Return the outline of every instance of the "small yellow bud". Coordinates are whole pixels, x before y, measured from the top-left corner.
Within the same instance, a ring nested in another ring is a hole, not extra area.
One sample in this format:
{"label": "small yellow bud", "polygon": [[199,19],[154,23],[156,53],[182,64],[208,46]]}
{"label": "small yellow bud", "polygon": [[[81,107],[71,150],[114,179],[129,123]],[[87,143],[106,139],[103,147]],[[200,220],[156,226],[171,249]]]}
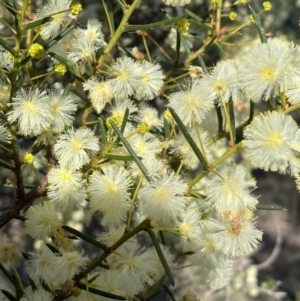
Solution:
{"label": "small yellow bud", "polygon": [[236,20],[237,16],[237,13],[232,11],[233,12],[230,12],[228,16],[231,21],[232,21]]}
{"label": "small yellow bud", "polygon": [[65,65],[61,63],[60,63],[56,65],[55,64],[54,69],[55,73],[59,75],[59,76],[63,76],[67,71],[67,69],[66,65]]}
{"label": "small yellow bud", "polygon": [[245,4],[247,1],[248,0],[239,0],[238,4]]}
{"label": "small yellow bud", "polygon": [[148,125],[144,123],[140,123],[139,125],[138,123],[137,130],[138,132],[142,134],[144,134],[148,132],[149,130],[149,129]]}
{"label": "small yellow bud", "polygon": [[177,28],[178,32],[183,33],[187,33],[189,29],[190,25],[190,24],[187,20],[183,19],[184,20],[180,20],[178,23]]}
{"label": "small yellow bud", "polygon": [[168,120],[172,119],[172,116],[169,110],[165,110],[167,111],[164,111],[164,117]]}
{"label": "small yellow bud", "polygon": [[110,121],[112,121],[119,127],[121,127],[122,123],[122,119],[120,117],[116,117],[110,116],[112,117],[108,117],[106,120],[106,125],[108,129],[112,129],[112,127],[110,123]]}
{"label": "small yellow bud", "polygon": [[255,20],[252,14],[249,16],[249,20],[253,23],[255,23]]}
{"label": "small yellow bud", "polygon": [[23,157],[23,162],[26,164],[33,164],[34,160],[34,155],[31,153],[26,152]]}
{"label": "small yellow bud", "polygon": [[73,1],[70,5],[70,10],[71,14],[75,16],[79,14],[82,10],[82,6],[80,2],[78,1]]}
{"label": "small yellow bud", "polygon": [[207,238],[204,243],[204,248],[209,251],[214,251],[215,249],[215,247],[213,241],[211,239]]}
{"label": "small yellow bud", "polygon": [[270,1],[267,1],[263,2],[263,7],[265,11],[270,11],[272,9],[272,5]]}
{"label": "small yellow bud", "polygon": [[35,44],[32,44],[29,48],[28,52],[30,56],[36,59],[41,59],[39,58],[43,57],[44,53],[45,53],[44,49],[42,45],[37,43],[33,43]]}

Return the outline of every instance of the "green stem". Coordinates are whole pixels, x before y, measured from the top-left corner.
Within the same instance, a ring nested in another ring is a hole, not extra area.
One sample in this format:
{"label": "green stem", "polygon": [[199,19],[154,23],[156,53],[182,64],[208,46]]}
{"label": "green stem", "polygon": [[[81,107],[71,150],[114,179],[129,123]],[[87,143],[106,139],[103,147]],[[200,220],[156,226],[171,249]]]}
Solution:
{"label": "green stem", "polygon": [[134,207],[134,204],[137,197],[138,192],[142,183],[143,177],[141,177],[137,185],[133,195],[130,208],[128,216],[127,228],[125,229],[128,231],[130,231],[130,227],[132,215]]}
{"label": "green stem", "polygon": [[51,76],[52,75],[56,72],[54,71],[52,71],[47,74],[47,75],[39,85],[39,88],[41,88],[44,84]]}
{"label": "green stem", "polygon": [[14,35],[16,35],[16,31],[15,30],[5,19],[1,18],[0,17],[1,23],[2,23],[8,28],[11,30]]}
{"label": "green stem", "polygon": [[242,142],[237,143],[234,147],[230,148],[219,158],[214,162],[213,162],[212,166],[213,168],[219,165],[220,164],[229,157],[241,149],[242,149]]}
{"label": "green stem", "polygon": [[205,150],[201,137],[199,130],[199,128],[195,123],[194,125],[197,135],[200,146],[201,152],[202,152],[206,162],[208,162],[208,161]]}
{"label": "green stem", "polygon": [[6,152],[7,153],[8,153],[12,154],[12,150],[10,149],[9,149],[0,143],[0,148],[4,149]]}
{"label": "green stem", "polygon": [[106,57],[110,52],[124,31],[125,26],[135,9],[141,1],[142,0],[134,0],[134,1],[128,10],[125,11],[122,19],[116,31],[112,37],[104,51],[103,55],[101,55],[98,61],[99,68],[104,62]]}
{"label": "green stem", "polygon": [[187,64],[192,61],[198,57],[198,55],[200,55],[205,52],[206,49],[214,42],[217,37],[217,36],[215,33],[200,49],[195,52],[191,53],[189,57],[186,59],[185,64]]}
{"label": "green stem", "polygon": [[230,140],[232,144],[233,145],[234,145],[234,141],[235,143],[234,138],[233,131],[231,126],[231,122],[228,110],[228,105],[227,103],[223,105],[225,113],[225,114],[227,122],[229,128]]}
{"label": "green stem", "polygon": [[28,5],[29,1],[32,1],[30,0],[24,0],[23,3],[21,15],[22,25],[25,18],[26,12]]}
{"label": "green stem", "polygon": [[14,168],[15,167],[11,165],[5,161],[1,159],[0,158],[0,162],[1,162],[9,168],[7,169],[9,169],[13,170]]}
{"label": "green stem", "polygon": [[21,279],[19,274],[16,269],[13,263],[11,261],[11,265],[13,270],[18,283],[17,284],[17,289],[22,290],[18,293],[20,294],[21,294],[21,296],[24,291],[24,287]]}
{"label": "green stem", "polygon": [[12,147],[14,154],[15,172],[16,178],[17,190],[16,201],[20,201],[19,202],[23,200],[25,196],[25,191],[23,182],[22,171],[22,163],[19,156],[18,144],[17,139],[12,139]]}
{"label": "green stem", "polygon": [[[227,150],[223,155],[210,165],[212,169],[213,168],[214,168],[220,164],[229,157],[238,151],[242,148],[242,142],[240,142],[233,147]],[[191,188],[203,178],[207,173],[207,171],[204,171],[200,173],[189,183],[188,187]]]}
{"label": "green stem", "polygon": [[31,80],[33,80],[46,76],[52,75],[54,72],[53,70],[47,73],[42,74],[31,78]]}
{"label": "green stem", "polygon": [[285,91],[281,92],[280,92],[279,96],[280,95],[281,102],[281,106],[284,111],[286,107],[287,102],[286,104],[286,98]]}
{"label": "green stem", "polygon": [[149,62],[152,63],[151,55],[150,54],[146,39],[145,40],[145,35],[143,34],[142,33],[143,42],[148,58]]}
{"label": "green stem", "polygon": [[170,62],[174,62],[174,61],[161,46],[161,45],[158,44],[150,35],[149,33],[147,36],[156,46],[164,55]]}
{"label": "green stem", "polygon": [[216,28],[217,36],[221,35],[220,34],[221,24],[221,15],[223,0],[219,0],[217,7],[216,16]]}
{"label": "green stem", "polygon": [[105,0],[102,0],[102,4],[105,12],[107,21],[108,21],[110,32],[111,35],[114,35],[114,31],[113,27],[114,28],[112,23],[111,22],[111,18],[110,18],[107,6]]}
{"label": "green stem", "polygon": [[291,113],[292,112],[300,108],[300,103],[298,103],[296,104],[291,106],[287,109],[284,111],[282,112],[285,114]]}

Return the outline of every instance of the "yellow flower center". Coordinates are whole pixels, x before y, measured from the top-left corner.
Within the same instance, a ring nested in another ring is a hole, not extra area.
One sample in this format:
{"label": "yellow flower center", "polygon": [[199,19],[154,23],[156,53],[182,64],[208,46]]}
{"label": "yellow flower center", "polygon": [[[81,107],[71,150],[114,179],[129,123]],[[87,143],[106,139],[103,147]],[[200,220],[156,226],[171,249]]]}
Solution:
{"label": "yellow flower center", "polygon": [[64,182],[68,182],[70,181],[72,177],[71,172],[67,170],[62,170],[64,171],[61,171],[59,176],[62,181]]}
{"label": "yellow flower center", "polygon": [[138,123],[137,130],[138,132],[142,134],[144,134],[148,132],[149,130],[149,129],[148,125],[144,123],[140,123],[139,125]]}
{"label": "yellow flower center", "polygon": [[265,137],[264,142],[265,144],[268,149],[273,150],[277,148],[284,143],[281,133],[277,132],[274,132],[269,134]]}
{"label": "yellow flower center", "polygon": [[207,251],[214,251],[215,249],[214,244],[212,240],[208,238],[207,237],[204,243],[204,249]]}
{"label": "yellow flower center", "polygon": [[83,149],[83,147],[82,140],[80,139],[73,139],[71,142],[72,146],[74,150],[79,151]]}

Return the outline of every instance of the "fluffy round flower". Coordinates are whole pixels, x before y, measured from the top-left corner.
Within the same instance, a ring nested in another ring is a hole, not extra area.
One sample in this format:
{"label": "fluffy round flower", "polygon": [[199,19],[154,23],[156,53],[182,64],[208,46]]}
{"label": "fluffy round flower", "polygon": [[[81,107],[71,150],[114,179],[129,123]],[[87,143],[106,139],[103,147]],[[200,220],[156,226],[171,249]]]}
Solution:
{"label": "fluffy round flower", "polygon": [[258,230],[255,226],[254,220],[250,218],[252,215],[250,211],[241,210],[237,212],[233,213],[229,210],[229,211],[223,214],[223,220],[211,220],[209,224],[209,229],[212,233],[207,236],[212,240],[214,245],[217,250],[224,254],[228,256],[239,256],[246,255],[252,252],[258,245],[262,238],[262,231]]}
{"label": "fluffy round flower", "polygon": [[61,166],[66,167],[71,167],[75,169],[80,169],[84,165],[90,162],[90,156],[96,154],[99,150],[99,146],[97,137],[94,134],[91,129],[87,128],[81,128],[75,131],[72,127],[67,133],[61,135],[58,140],[54,147],[54,153],[59,162]]}
{"label": "fluffy round flower", "polygon": [[114,96],[117,100],[121,100],[130,96],[132,96],[140,83],[141,75],[141,69],[139,65],[135,63],[135,61],[128,57],[121,57],[123,58],[118,58],[116,62],[111,66],[111,71],[113,78],[108,81],[113,91]]}
{"label": "fluffy round flower", "polygon": [[274,111],[259,115],[254,118],[252,122],[244,131],[244,138],[243,145],[246,157],[251,161],[254,166],[265,170],[278,171],[281,173],[286,173],[290,167],[291,160],[293,156],[293,152],[289,145],[293,140],[298,128],[297,124],[291,116]]}
{"label": "fluffy round flower", "polygon": [[77,40],[73,42],[71,47],[68,53],[67,58],[71,63],[76,64],[80,62],[85,63],[89,63],[93,60],[95,53],[98,48],[98,47],[93,44],[81,39],[77,39]]}
{"label": "fluffy round flower", "polygon": [[299,77],[299,56],[294,44],[276,39],[269,39],[267,43],[257,43],[252,46],[246,54],[242,56],[239,66],[239,78],[244,91],[249,98],[254,102],[260,102],[262,99],[267,100],[272,96],[287,90],[287,85],[295,79],[295,77]]}
{"label": "fluffy round flower", "polygon": [[9,131],[3,123],[4,122],[0,122],[0,141],[7,143],[9,143],[11,139],[11,135]]}
{"label": "fluffy round flower", "polygon": [[231,279],[232,279],[232,275],[234,271],[233,267],[234,263],[234,262],[231,258],[227,258],[227,259],[223,261],[214,269],[210,270],[205,273],[206,282],[213,291],[223,288],[227,285],[228,285]]}
{"label": "fluffy round flower", "polygon": [[[126,140],[130,143],[130,144],[137,155],[143,157],[141,158],[145,158],[148,156],[153,156],[161,151],[159,143],[159,140],[153,135],[146,135],[136,134],[131,136]],[[127,150],[124,150],[126,154],[128,154]]]}
{"label": "fluffy round flower", "polygon": [[249,174],[248,170],[241,165],[230,165],[225,167],[215,175],[215,174],[210,177],[207,183],[206,191],[208,204],[219,214],[221,214],[225,211],[229,210],[236,211],[246,207],[250,209],[254,210],[256,205],[258,201],[255,197],[251,195],[251,191],[256,187],[256,183],[255,179],[251,178]]}
{"label": "fluffy round flower", "polygon": [[214,104],[214,96],[207,88],[204,81],[199,79],[195,79],[190,83],[188,85],[186,91],[183,91],[172,93],[169,98],[169,106],[173,108],[176,112],[184,124],[188,126],[192,125],[194,123],[201,123],[205,116],[207,112],[213,108]]}
{"label": "fluffy round flower", "polygon": [[158,117],[158,111],[154,108],[152,108],[148,106],[144,106],[144,107],[140,109],[136,118],[138,122],[146,125],[148,130],[148,131],[156,129],[161,129],[163,125],[163,124],[162,120]]}
{"label": "fluffy round flower", "polygon": [[7,69],[7,70],[11,71],[13,67],[13,62],[11,54],[7,51],[2,51],[1,49],[0,54],[0,67],[3,68]]}
{"label": "fluffy round flower", "polygon": [[35,281],[43,280],[50,288],[58,287],[58,271],[54,269],[57,267],[57,257],[46,245],[42,245],[41,249],[36,252],[29,252],[30,259],[25,262],[26,270],[31,278]]}
{"label": "fluffy round flower", "polygon": [[92,210],[101,212],[103,216],[102,223],[104,225],[118,226],[125,221],[130,204],[129,202],[130,198],[130,194],[128,191],[132,183],[130,179],[129,174],[125,169],[116,165],[102,167],[102,173],[96,171],[91,175],[89,187],[90,197],[90,206]]}
{"label": "fluffy round flower", "polygon": [[17,245],[9,241],[6,235],[2,233],[0,233],[0,259],[1,263],[9,263],[14,264],[16,260],[17,260],[22,257],[21,251],[20,250]]}
{"label": "fluffy round flower", "polygon": [[50,104],[46,95],[46,91],[40,91],[37,89],[29,88],[31,89],[24,89],[22,88],[17,91],[16,95],[13,99],[13,103],[9,104],[13,109],[8,113],[8,121],[11,123],[18,121],[18,125],[20,133],[26,136],[34,136],[39,135],[43,131],[49,128],[52,122],[53,118],[51,113],[51,109]]}
{"label": "fluffy round flower", "polygon": [[111,87],[107,81],[98,81],[96,78],[92,77],[87,81],[83,84],[83,88],[85,91],[89,91],[89,97],[91,100],[92,105],[96,112],[100,114],[107,103],[111,102],[111,101],[113,97],[113,92]]}
{"label": "fluffy round flower", "polygon": [[[154,149],[156,143],[154,139],[152,143],[150,140],[148,144],[148,141],[146,144],[141,141],[142,143],[137,142],[135,149],[138,153],[142,154],[143,153],[145,154],[142,160],[142,162],[145,167],[147,171],[149,176],[151,177],[164,174],[166,167],[167,164],[162,160],[157,158],[158,157],[154,154],[160,149],[156,148]],[[133,162],[129,164],[129,169],[132,177],[137,179],[144,178],[144,176],[140,169],[135,162]]]}
{"label": "fluffy round flower", "polygon": [[51,128],[54,132],[62,132],[66,127],[71,125],[73,121],[75,113],[77,109],[77,102],[72,94],[70,93],[66,95],[63,94],[64,91],[60,85],[57,85],[54,89],[49,92],[49,98],[51,102],[51,112],[54,119],[52,123]]}
{"label": "fluffy round flower", "polygon": [[26,214],[25,227],[26,231],[32,238],[44,240],[45,239],[52,236],[56,236],[62,224],[62,215],[58,212],[56,207],[54,203],[48,201],[48,202],[39,203],[34,205],[30,206]]}
{"label": "fluffy round flower", "polygon": [[49,0],[36,15],[36,19],[41,19],[51,15],[52,20],[42,25],[41,29],[40,34],[43,39],[49,39],[58,35],[63,28],[69,20],[71,16],[68,10],[72,0]]}
{"label": "fluffy round flower", "polygon": [[240,95],[239,87],[238,83],[237,70],[234,60],[227,60],[218,63],[212,71],[212,72],[204,77],[204,81],[206,85],[220,105],[228,102],[231,97],[235,103],[239,98],[239,93]]}
{"label": "fluffy round flower", "polygon": [[209,271],[215,269],[221,265],[228,257],[221,252],[217,250],[213,241],[209,236],[209,232],[207,228],[204,228],[197,237],[194,238],[194,243],[189,243],[189,250],[195,253],[189,256],[189,260],[195,265],[200,265],[202,269]]}
{"label": "fluffy round flower", "polygon": [[109,114],[109,116],[106,121],[107,128],[111,128],[111,126],[108,120],[112,120],[117,126],[121,126],[122,122],[123,121],[126,109],[130,110],[129,111],[129,115],[128,119],[132,119],[131,115],[136,112],[138,111],[138,109],[133,103],[130,99],[126,98],[126,99],[119,100],[115,100],[113,103],[108,106],[107,110]]}
{"label": "fluffy round flower", "polygon": [[161,69],[161,66],[157,64],[152,64],[146,61],[144,61],[139,65],[140,69],[140,75],[141,77],[138,85],[136,88],[135,97],[138,101],[145,100],[151,100],[156,96],[158,95],[163,85],[164,76]]}
{"label": "fluffy round flower", "polygon": [[83,178],[81,173],[71,168],[58,166],[50,169],[48,176],[48,190],[47,195],[49,199],[55,202],[58,206],[64,210],[68,208],[73,208],[74,205],[79,205],[87,198],[87,194],[85,186],[86,182]]}
{"label": "fluffy round flower", "polygon": [[30,292],[26,292],[24,296],[19,300],[21,301],[52,301],[53,299],[53,295],[49,292],[46,291],[41,288],[39,288],[35,290]]}
{"label": "fluffy round flower", "polygon": [[42,245],[41,249],[36,252],[29,252],[30,259],[26,261],[27,270],[31,278],[35,281],[41,279],[52,289],[58,288],[67,281],[72,279],[81,269],[86,263],[88,259],[82,252],[74,251],[76,250],[67,252],[60,250],[61,254],[62,255],[58,256],[51,251],[46,245]]}
{"label": "fluffy round flower", "polygon": [[132,297],[144,289],[146,284],[151,286],[154,282],[151,276],[157,274],[157,266],[153,264],[153,257],[154,253],[147,250],[141,250],[137,244],[135,247],[129,250],[126,248],[118,248],[117,251],[120,256],[116,258],[116,262],[112,264],[111,268],[118,271],[118,275],[116,279],[116,285],[124,291],[127,296]]}
{"label": "fluffy round flower", "polygon": [[[171,28],[170,32],[168,36],[167,40],[170,45],[170,46],[175,52],[177,45],[177,31],[175,28]],[[189,49],[190,49],[193,47],[193,43],[195,39],[193,35],[189,34],[188,30],[187,32],[185,32],[181,33]],[[180,41],[180,47],[179,51],[183,53],[187,50],[186,49],[182,41]]]}
{"label": "fluffy round flower", "polygon": [[[97,275],[96,279],[92,283],[93,287],[109,293],[117,295],[122,296],[124,295],[124,291],[121,290],[118,286],[116,282],[116,280],[119,275],[119,271],[110,269],[111,270],[104,270],[102,269]],[[99,296],[98,295],[96,301],[108,301],[108,298]]]}
{"label": "fluffy round flower", "polygon": [[[1,85],[0,94],[0,104],[2,104],[2,106],[6,106],[10,99],[10,93],[11,87],[9,83],[8,83],[6,79],[0,77],[0,87]],[[2,69],[1,64],[1,51],[0,54],[0,66]]]}
{"label": "fluffy round flower", "polygon": [[102,24],[96,19],[90,19],[87,24],[87,28],[86,29],[78,28],[72,33],[79,39],[85,40],[87,42],[92,45],[94,45],[97,47],[102,47],[106,46],[106,42],[104,40],[104,36],[102,32]]}
{"label": "fluffy round flower", "polygon": [[59,275],[57,279],[60,283],[64,283],[69,280],[70,280],[81,270],[88,261],[88,257],[86,256],[81,252],[75,250],[73,251],[66,252],[62,251],[62,256],[58,256],[56,261],[56,265],[55,268],[58,275]]}
{"label": "fluffy round flower", "polygon": [[178,216],[183,213],[183,211],[186,205],[186,199],[184,195],[187,191],[187,184],[181,179],[177,176],[172,171],[168,171],[162,176],[157,176],[153,178],[151,182],[146,184],[140,189],[139,194],[139,198],[141,202],[143,211],[147,217],[155,221],[169,222],[173,221],[177,221]]}
{"label": "fluffy round flower", "polygon": [[197,251],[199,247],[198,242],[201,233],[202,227],[200,221],[200,215],[198,211],[193,208],[188,208],[188,209],[184,214],[181,222],[180,223],[179,222],[177,227],[179,228],[180,234],[180,244],[183,252],[193,251],[193,252]]}

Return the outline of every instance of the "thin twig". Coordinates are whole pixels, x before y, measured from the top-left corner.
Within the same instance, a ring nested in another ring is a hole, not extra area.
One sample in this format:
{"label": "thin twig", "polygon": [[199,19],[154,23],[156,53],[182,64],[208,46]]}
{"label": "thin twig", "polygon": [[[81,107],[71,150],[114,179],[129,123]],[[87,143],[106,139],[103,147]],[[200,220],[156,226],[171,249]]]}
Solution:
{"label": "thin twig", "polygon": [[5,225],[12,219],[16,216],[19,215],[21,210],[25,207],[31,203],[36,199],[40,197],[44,194],[46,190],[46,186],[48,182],[47,176],[45,176],[36,187],[27,193],[25,195],[23,198],[19,198],[17,202],[16,199],[13,205],[7,212],[0,216],[0,228],[1,228]]}

